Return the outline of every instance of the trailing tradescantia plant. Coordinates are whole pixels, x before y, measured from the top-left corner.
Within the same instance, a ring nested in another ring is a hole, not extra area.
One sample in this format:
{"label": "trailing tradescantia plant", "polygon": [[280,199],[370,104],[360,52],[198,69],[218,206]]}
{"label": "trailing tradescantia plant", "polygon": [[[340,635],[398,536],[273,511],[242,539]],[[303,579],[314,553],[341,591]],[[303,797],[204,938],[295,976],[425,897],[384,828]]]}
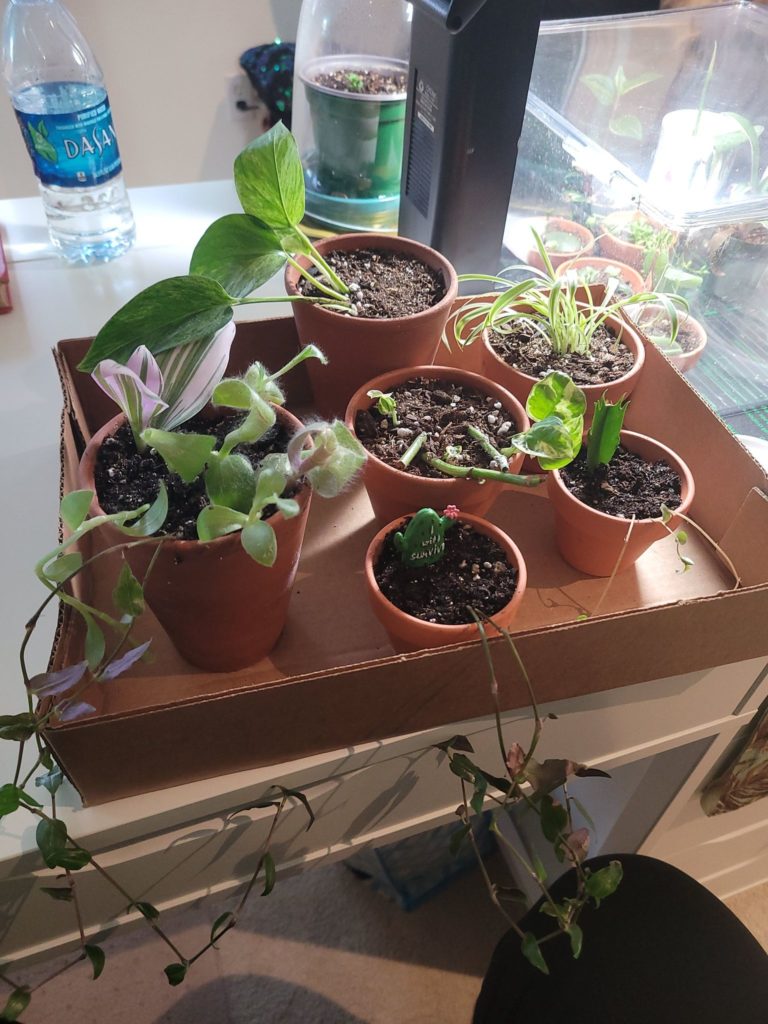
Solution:
{"label": "trailing tradescantia plant", "polygon": [[[126,364],[137,347],[143,345],[162,363],[163,354],[184,345],[199,348],[191,362],[197,365],[215,335],[232,321],[233,307],[257,303],[290,302],[318,303],[332,310],[355,313],[353,294],[311,242],[300,226],[306,208],[303,172],[295,140],[281,122],[247,146],[236,159],[234,167],[235,184],[244,212],[222,217],[209,226],[194,248],[189,273],[155,283],[134,297],[103,326],[79,367],[90,373],[105,358]],[[251,296],[252,292],[273,277],[287,262],[312,284],[318,295]],[[305,256],[312,267],[307,271],[294,257]]]}

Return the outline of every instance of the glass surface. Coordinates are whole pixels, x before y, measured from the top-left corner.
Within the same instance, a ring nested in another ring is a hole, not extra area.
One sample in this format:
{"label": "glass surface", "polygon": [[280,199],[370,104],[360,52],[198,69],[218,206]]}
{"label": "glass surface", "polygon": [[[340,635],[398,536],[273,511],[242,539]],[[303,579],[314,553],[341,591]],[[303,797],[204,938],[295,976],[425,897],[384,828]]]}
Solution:
{"label": "glass surface", "polygon": [[706,347],[695,365],[685,371],[717,412],[738,432],[768,435],[768,143],[764,130],[768,125],[768,10],[745,2],[709,8],[675,10],[622,17],[563,21],[541,25],[501,262],[527,261],[531,247],[530,225],[550,228],[567,255],[569,236],[580,253],[577,225],[588,228],[594,238],[584,255],[602,256],[638,271],[648,287],[683,296],[707,335]]}

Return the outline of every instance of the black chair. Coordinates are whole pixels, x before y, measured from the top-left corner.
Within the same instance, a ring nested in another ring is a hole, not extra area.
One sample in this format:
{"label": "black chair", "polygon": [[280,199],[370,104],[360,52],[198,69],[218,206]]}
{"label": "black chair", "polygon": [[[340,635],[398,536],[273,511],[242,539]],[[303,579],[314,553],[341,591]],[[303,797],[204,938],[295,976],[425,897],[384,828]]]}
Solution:
{"label": "black chair", "polygon": [[[573,960],[567,939],[560,936],[542,947],[551,973],[546,977],[521,956],[519,936],[510,930],[495,949],[476,1006],[472,1024],[729,1024],[768,1024],[768,955],[732,912],[702,885],[669,864],[644,856],[625,854],[588,861],[595,871],[613,859],[620,859],[625,873],[618,890],[597,908],[586,908],[580,921],[585,935],[581,958]],[[552,929],[552,920],[539,912],[539,903],[519,922],[522,929],[541,937]],[[552,886],[553,896],[560,900],[573,892],[574,876],[570,871]]]}

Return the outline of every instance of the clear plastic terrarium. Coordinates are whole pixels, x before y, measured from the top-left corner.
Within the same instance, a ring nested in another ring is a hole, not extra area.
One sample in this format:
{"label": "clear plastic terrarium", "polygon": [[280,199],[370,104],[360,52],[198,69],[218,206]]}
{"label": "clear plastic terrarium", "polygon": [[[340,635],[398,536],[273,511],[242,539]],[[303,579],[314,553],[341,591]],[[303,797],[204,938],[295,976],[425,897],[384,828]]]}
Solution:
{"label": "clear plastic terrarium", "polygon": [[298,29],[294,77],[293,126],[305,171],[307,212],[310,217],[337,230],[396,230],[400,191],[412,8],[405,0],[304,0]]}

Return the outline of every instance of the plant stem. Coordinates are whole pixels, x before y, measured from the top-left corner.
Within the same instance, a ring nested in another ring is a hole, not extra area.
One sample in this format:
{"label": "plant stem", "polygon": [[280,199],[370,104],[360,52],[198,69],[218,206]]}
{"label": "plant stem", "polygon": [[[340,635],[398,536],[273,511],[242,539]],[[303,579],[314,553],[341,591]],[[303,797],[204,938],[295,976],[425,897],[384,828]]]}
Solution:
{"label": "plant stem", "polygon": [[493,443],[485,433],[473,425],[468,425],[468,434],[480,444],[483,449],[490,457],[498,463],[500,469],[503,471],[508,471],[508,459]]}
{"label": "plant stem", "polygon": [[596,616],[606,597],[615,578],[626,550],[636,521],[633,515],[624,538],[623,544],[610,576],[590,617]]}
{"label": "plant stem", "polygon": [[414,440],[401,457],[399,461],[406,467],[410,466],[414,459],[420,452],[427,438],[426,432],[421,432]]}
{"label": "plant stem", "polygon": [[545,481],[546,477],[542,475],[521,475],[476,467],[459,467],[436,457],[425,457],[425,461],[433,468],[446,475],[456,478],[467,478],[481,480],[492,480],[516,486],[529,487],[536,487]]}
{"label": "plant stem", "polygon": [[307,255],[318,268],[322,270],[331,282],[334,288],[338,290],[343,296],[347,294],[349,290],[347,286],[325,260],[312,243],[306,234],[298,226],[295,229],[299,237],[306,243],[308,251]]}
{"label": "plant stem", "polygon": [[327,286],[318,278],[310,274],[299,262],[289,255],[287,255],[287,262],[296,269],[298,273],[308,281],[312,286],[325,295],[339,302],[346,302],[345,295]]}
{"label": "plant stem", "polygon": [[[693,528],[710,543],[722,560],[726,565],[733,576],[735,581],[734,590],[739,589],[742,585],[742,581],[740,575],[731,559],[714,539],[697,523],[686,515],[678,511],[672,510],[672,515],[681,519]],[[670,533],[674,534],[676,532],[665,525]]]}

